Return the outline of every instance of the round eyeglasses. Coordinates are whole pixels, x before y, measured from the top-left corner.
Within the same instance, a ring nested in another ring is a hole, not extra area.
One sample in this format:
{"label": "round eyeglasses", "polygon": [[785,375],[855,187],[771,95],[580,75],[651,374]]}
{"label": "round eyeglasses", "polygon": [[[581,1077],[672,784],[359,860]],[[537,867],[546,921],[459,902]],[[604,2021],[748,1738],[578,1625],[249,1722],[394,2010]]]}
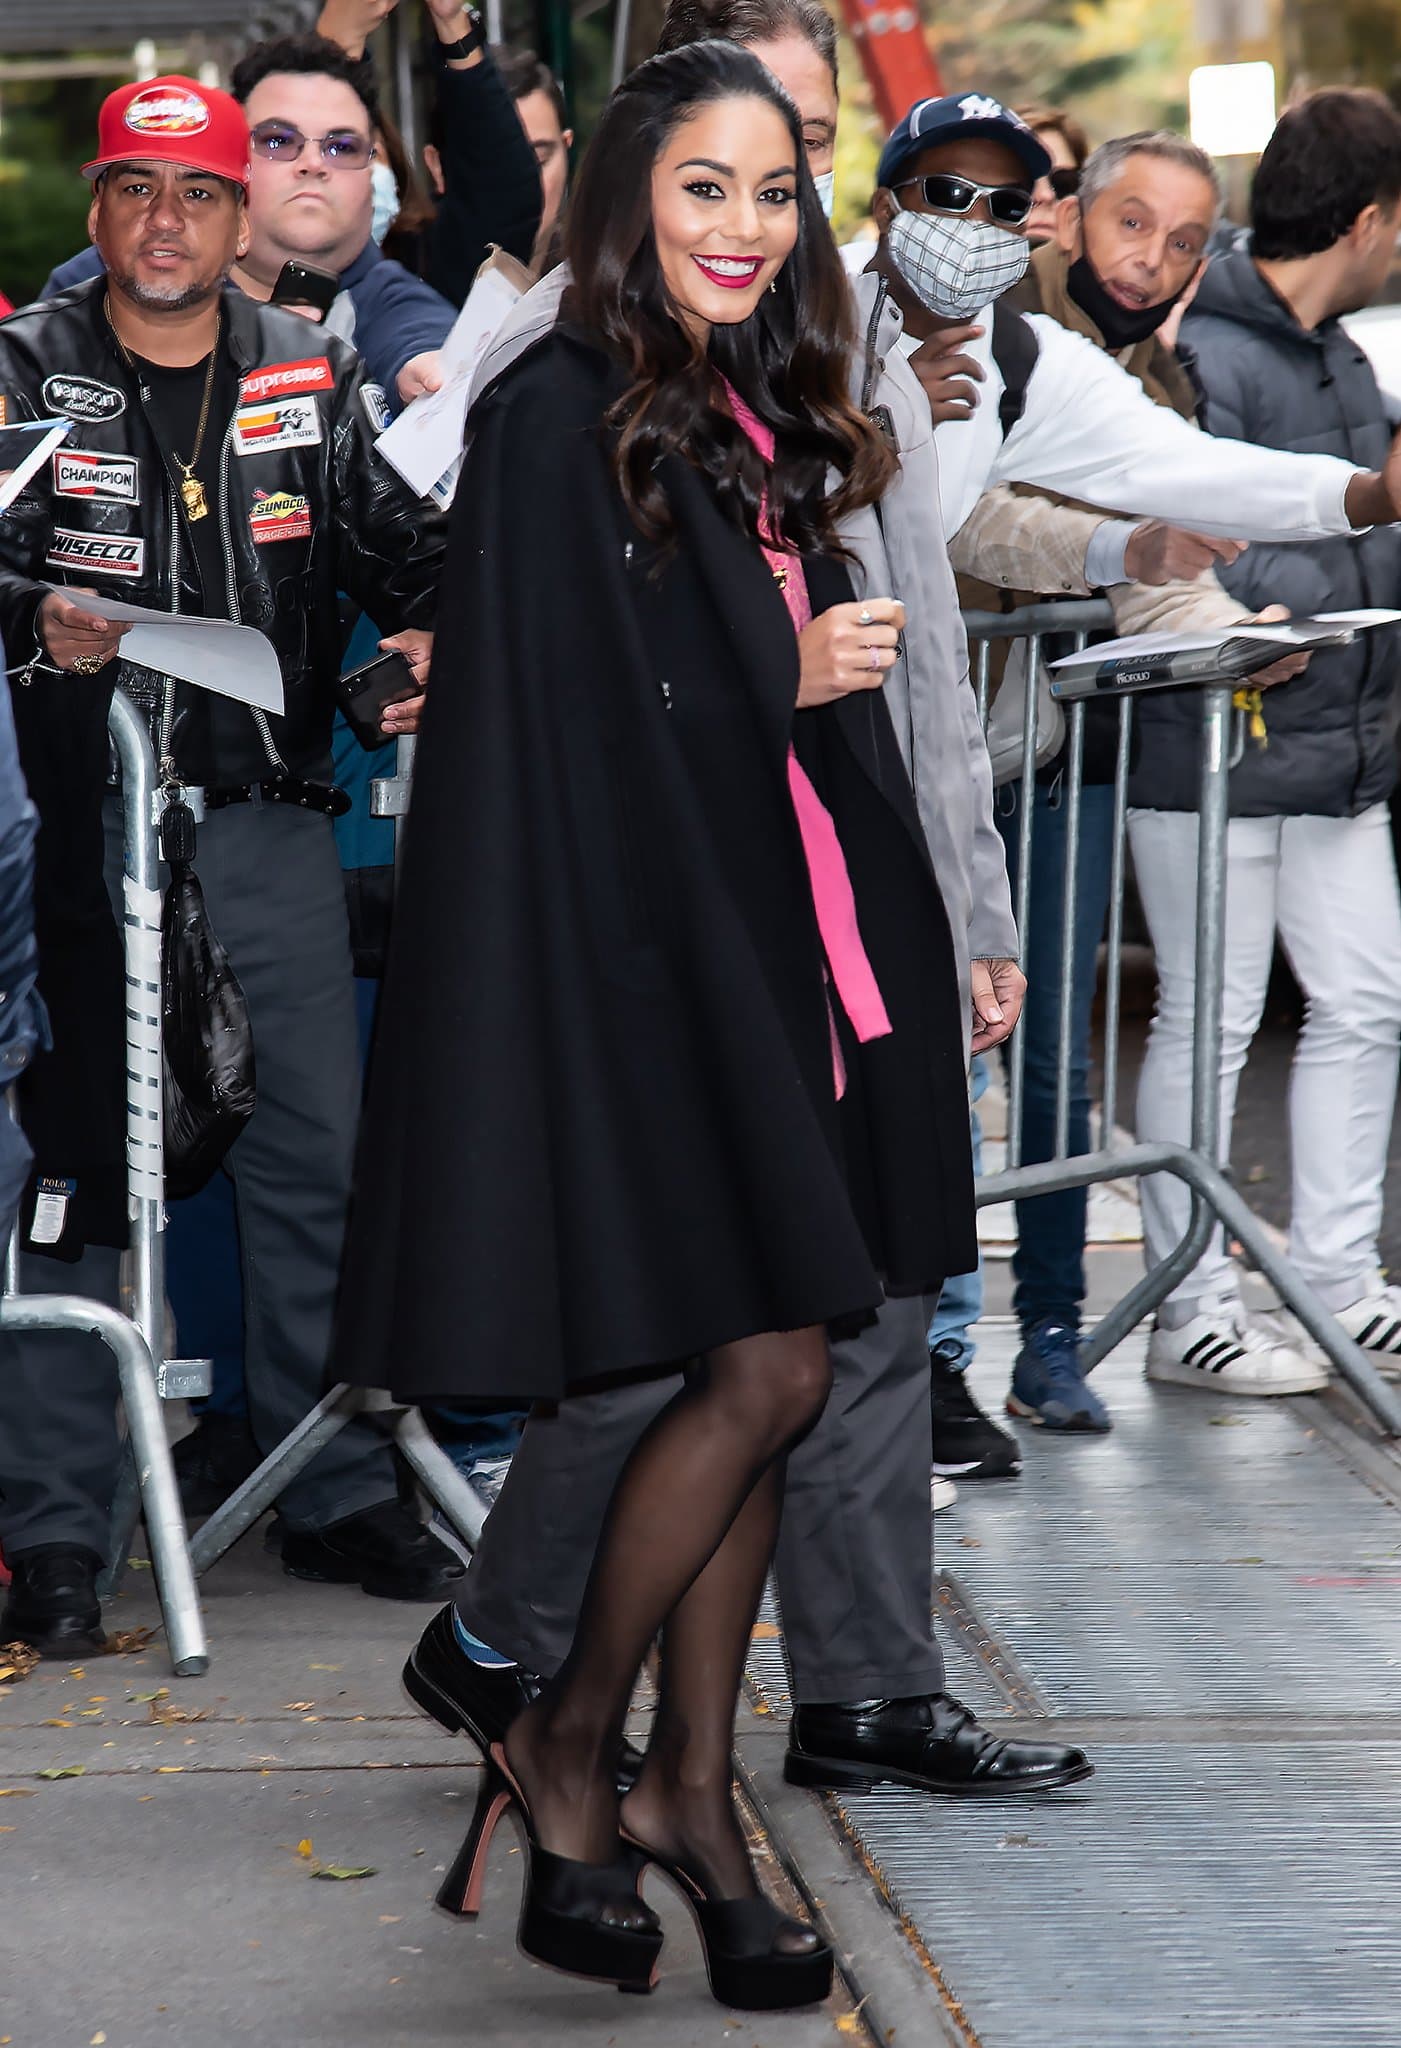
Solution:
{"label": "round eyeglasses", "polygon": [[365,170],[372,161],[373,145],[367,136],[352,130],[335,130],[318,137],[309,137],[289,123],[270,120],[258,124],[250,133],[250,143],[253,154],[267,161],[291,163],[300,159],[309,142],[318,148],[323,163],[332,168]]}

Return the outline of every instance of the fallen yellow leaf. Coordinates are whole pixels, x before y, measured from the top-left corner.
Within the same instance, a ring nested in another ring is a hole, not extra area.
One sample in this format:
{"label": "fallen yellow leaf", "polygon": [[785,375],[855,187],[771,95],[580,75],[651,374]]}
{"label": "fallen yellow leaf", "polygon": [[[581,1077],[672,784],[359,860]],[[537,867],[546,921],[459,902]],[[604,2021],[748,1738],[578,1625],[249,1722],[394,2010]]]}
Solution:
{"label": "fallen yellow leaf", "polygon": [[313,1855],[313,1844],[311,1838],[304,1838],[298,1842],[296,1854],[301,1857],[309,1860]]}
{"label": "fallen yellow leaf", "polygon": [[180,1774],[184,1771],[184,1766],[161,1766],[156,1768],[157,1774]]}
{"label": "fallen yellow leaf", "polygon": [[341,1664],[333,1664],[311,1663],[307,1668],[314,1671],[339,1672],[344,1668]]}
{"label": "fallen yellow leaf", "polygon": [[71,1765],[62,1767],[46,1768],[35,1773],[37,1777],[44,1780],[55,1780],[80,1777],[85,1774],[85,1767],[78,1765]]}
{"label": "fallen yellow leaf", "polygon": [[6,1787],[0,1787],[0,1797],[30,1797],[37,1796],[32,1788]]}
{"label": "fallen yellow leaf", "polygon": [[49,1719],[40,1724],[49,1727],[70,1729],[73,1725],[72,1720],[62,1719]]}
{"label": "fallen yellow leaf", "polygon": [[337,1865],[323,1865],[314,1867],[310,1874],[314,1878],[341,1881],[367,1878],[377,1874],[375,1867],[353,1867]]}
{"label": "fallen yellow leaf", "polygon": [[105,2031],[99,2030],[91,2039],[90,2048],[102,2048],[106,2042],[107,2038]]}
{"label": "fallen yellow leaf", "polygon": [[17,1831],[15,1827],[11,1825],[0,1825],[0,1833],[7,1832],[12,1832]]}
{"label": "fallen yellow leaf", "polygon": [[316,1702],[311,1700],[289,1702],[284,1704],[284,1711],[291,1711],[304,1712],[315,1708]]}

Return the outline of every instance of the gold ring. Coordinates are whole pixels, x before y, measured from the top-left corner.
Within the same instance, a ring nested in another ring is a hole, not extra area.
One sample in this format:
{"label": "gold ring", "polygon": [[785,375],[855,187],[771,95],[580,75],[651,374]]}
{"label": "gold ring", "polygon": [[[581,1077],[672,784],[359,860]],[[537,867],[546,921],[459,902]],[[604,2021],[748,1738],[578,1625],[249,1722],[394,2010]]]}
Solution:
{"label": "gold ring", "polygon": [[108,655],[81,655],[73,659],[69,665],[70,672],[88,676],[97,674],[112,657]]}

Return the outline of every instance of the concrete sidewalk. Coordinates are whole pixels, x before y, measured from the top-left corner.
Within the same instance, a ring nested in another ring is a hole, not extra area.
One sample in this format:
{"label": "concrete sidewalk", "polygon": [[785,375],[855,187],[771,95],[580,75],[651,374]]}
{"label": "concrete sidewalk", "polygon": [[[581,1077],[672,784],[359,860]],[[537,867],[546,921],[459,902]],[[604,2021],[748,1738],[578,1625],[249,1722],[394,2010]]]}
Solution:
{"label": "concrete sidewalk", "polygon": [[[431,1611],[286,1579],[253,1532],[202,1584],[214,1660],[207,1678],[175,1680],[158,1639],[141,1652],[40,1667],[0,1693],[0,2039],[16,2048],[197,2048],[231,2048],[255,2039],[277,2048],[452,2048],[468,2042],[619,2048],[827,2048],[866,2037],[845,1993],[809,2015],[736,2016],[711,2001],[689,1916],[661,1880],[649,1880],[668,1932],[662,1984],[652,1998],[629,1998],[528,1964],[513,1943],[523,1860],[513,1828],[498,1831],[481,1920],[458,1923],[432,1905],[433,1893],[469,1819],[478,1777],[476,1751],[425,1721],[402,1693],[397,1676],[408,1644]],[[149,1572],[135,1572],[109,1614],[109,1628],[131,1631],[156,1619]],[[810,1799],[830,1874],[871,1888]],[[317,1879],[318,1864],[373,1870],[363,1879]],[[766,1881],[782,1892],[787,1881],[765,1843]],[[896,1922],[880,1907],[880,1931],[898,1952]],[[750,1716],[761,1755],[768,1730]],[[42,1773],[77,1768],[81,1777],[45,1778]]]}

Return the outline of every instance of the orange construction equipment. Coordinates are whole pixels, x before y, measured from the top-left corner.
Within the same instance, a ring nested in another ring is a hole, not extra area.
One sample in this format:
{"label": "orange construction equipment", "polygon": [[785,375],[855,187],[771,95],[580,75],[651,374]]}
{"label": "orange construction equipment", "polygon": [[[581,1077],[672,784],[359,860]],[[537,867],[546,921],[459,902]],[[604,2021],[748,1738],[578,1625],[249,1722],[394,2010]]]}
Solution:
{"label": "orange construction equipment", "polygon": [[842,14],[860,56],[882,125],[888,130],[898,122],[916,101],[942,96],[944,89],[936,62],[925,36],[923,21],[916,0],[841,0]]}

